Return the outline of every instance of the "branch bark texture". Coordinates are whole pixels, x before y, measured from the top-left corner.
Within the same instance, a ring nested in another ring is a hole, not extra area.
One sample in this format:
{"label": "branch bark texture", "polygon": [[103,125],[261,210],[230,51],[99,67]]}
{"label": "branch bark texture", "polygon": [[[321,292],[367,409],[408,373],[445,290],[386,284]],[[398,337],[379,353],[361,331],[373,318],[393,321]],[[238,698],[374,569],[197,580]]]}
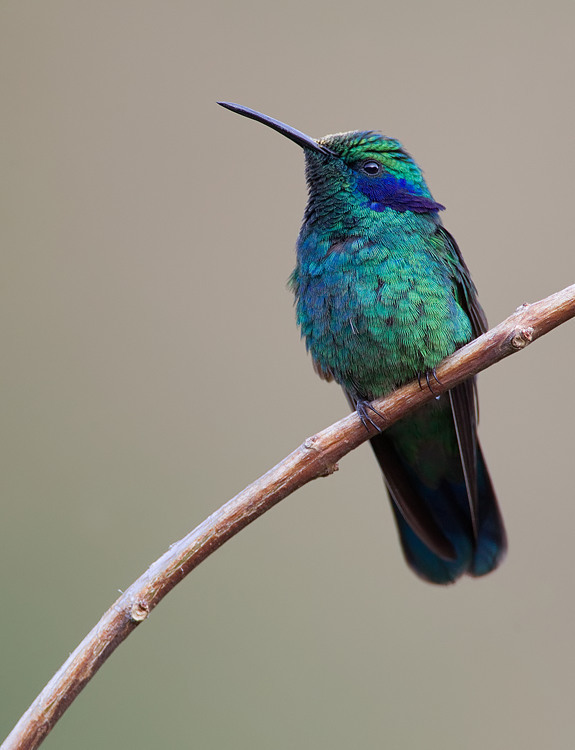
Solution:
{"label": "branch bark texture", "polygon": [[[305,441],[292,453],[215,512],[185,537],[176,543],[121,595],[79,645],[34,701],[2,745],[0,750],[30,750],[37,748],[75,698],[122,641],[142,622],[176,584],[229,539],[284,498],[314,478],[335,472],[339,460],[374,434],[375,430],[367,431],[354,412]],[[434,393],[443,392],[524,347],[575,315],[575,284],[536,303],[522,305],[509,318],[445,359],[437,369],[438,384],[434,382]],[[382,420],[374,414],[369,415],[384,429],[434,397],[430,390],[413,382],[374,402],[374,407],[385,416]]]}

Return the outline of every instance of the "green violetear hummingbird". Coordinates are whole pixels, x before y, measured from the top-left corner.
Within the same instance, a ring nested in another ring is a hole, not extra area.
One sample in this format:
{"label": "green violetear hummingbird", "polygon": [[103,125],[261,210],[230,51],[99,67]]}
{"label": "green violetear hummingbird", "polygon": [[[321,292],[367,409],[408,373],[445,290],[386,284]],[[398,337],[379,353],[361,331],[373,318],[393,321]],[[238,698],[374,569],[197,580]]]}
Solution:
{"label": "green violetear hummingbird", "polygon": [[[220,102],[221,106],[271,127],[304,148],[309,197],[297,243],[297,265],[290,281],[296,298],[297,321],[319,376],[340,384],[365,425],[372,420],[370,401],[417,377],[432,389],[436,367],[442,359],[488,329],[471,277],[454,238],[443,226],[438,213],[445,208],[433,199],[419,167],[398,141],[374,131],[355,131],[326,136],[317,140],[263,114],[236,104]],[[477,437],[475,380],[471,378],[374,437],[370,441],[384,475],[406,560],[417,575],[438,585],[452,582],[464,574],[481,576],[496,568],[506,552],[506,536],[497,501]]]}

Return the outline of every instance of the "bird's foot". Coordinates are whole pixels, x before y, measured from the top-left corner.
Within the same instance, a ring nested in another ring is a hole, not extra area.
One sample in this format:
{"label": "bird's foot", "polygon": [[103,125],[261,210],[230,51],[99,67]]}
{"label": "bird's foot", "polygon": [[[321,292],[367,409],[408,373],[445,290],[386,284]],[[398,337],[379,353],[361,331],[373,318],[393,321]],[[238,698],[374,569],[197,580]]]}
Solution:
{"label": "bird's foot", "polygon": [[[439,395],[434,390],[431,384],[431,376],[435,380],[437,384],[441,386],[442,384],[438,378],[436,373],[436,369],[434,368],[430,370],[426,370],[424,374],[427,387],[432,394],[437,397]],[[417,378],[420,389],[423,389],[422,380],[422,372],[417,372]]]}
{"label": "bird's foot", "polygon": [[385,416],[372,405],[369,401],[359,399],[356,403],[356,411],[362,423],[366,429],[369,429],[368,425],[373,426],[378,432],[382,432],[382,428],[377,424],[373,420],[369,415],[369,410],[384,420]]}

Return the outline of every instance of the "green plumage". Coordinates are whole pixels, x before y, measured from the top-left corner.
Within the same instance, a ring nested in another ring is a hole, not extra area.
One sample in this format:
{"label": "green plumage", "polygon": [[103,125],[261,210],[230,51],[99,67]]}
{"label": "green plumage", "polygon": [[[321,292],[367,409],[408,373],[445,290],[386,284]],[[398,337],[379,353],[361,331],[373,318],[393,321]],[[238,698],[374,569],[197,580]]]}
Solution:
{"label": "green plumage", "polygon": [[[234,111],[265,123],[304,147],[309,198],[297,244],[297,265],[290,282],[297,300],[297,321],[319,376],[339,383],[366,423],[370,420],[368,402],[415,378],[426,378],[431,388],[430,374],[442,359],[485,330],[486,324],[470,275],[453,238],[443,227],[438,212],[444,208],[433,200],[419,168],[398,142],[373,131],[342,133],[315,140],[264,115],[236,105],[223,104]],[[496,567],[506,550],[505,534],[494,493],[477,440],[473,381],[468,381],[372,439],[372,446],[384,473],[406,559],[417,574],[434,583],[449,583],[464,573],[480,576]]]}
{"label": "green plumage", "polygon": [[[388,209],[377,215],[377,224],[369,223],[370,217],[359,217],[354,230],[363,234],[362,239],[355,239],[341,251],[333,249],[342,242],[336,232],[321,238],[307,223],[300,234],[298,265],[290,281],[297,299],[297,320],[317,367],[332,376],[349,391],[367,399],[372,399],[428,370],[432,370],[443,358],[472,337],[471,322],[458,300],[457,281],[450,268],[456,266],[455,254],[444,236],[437,234],[437,224],[426,216],[413,215],[400,225],[395,211]],[[320,257],[308,262],[311,253]]]}

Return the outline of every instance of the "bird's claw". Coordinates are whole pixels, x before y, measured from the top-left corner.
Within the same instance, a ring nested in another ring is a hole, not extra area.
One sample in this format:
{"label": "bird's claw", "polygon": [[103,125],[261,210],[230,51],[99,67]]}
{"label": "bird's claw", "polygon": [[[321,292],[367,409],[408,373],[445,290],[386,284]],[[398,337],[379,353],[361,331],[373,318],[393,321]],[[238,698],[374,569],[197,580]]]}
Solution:
{"label": "bird's claw", "polygon": [[[437,384],[441,386],[442,384],[438,378],[436,373],[436,369],[432,368],[431,370],[425,370],[425,379],[427,387],[431,393],[435,396],[439,395],[434,390],[431,384],[431,376],[435,380]],[[417,378],[420,389],[423,389],[422,380],[422,372],[417,372]]]}
{"label": "bird's claw", "polygon": [[381,418],[385,419],[384,415],[379,411],[367,400],[358,400],[356,403],[356,411],[362,423],[366,429],[369,429],[368,424],[374,427],[378,432],[382,432],[382,428],[372,420],[368,412],[371,411]]}

